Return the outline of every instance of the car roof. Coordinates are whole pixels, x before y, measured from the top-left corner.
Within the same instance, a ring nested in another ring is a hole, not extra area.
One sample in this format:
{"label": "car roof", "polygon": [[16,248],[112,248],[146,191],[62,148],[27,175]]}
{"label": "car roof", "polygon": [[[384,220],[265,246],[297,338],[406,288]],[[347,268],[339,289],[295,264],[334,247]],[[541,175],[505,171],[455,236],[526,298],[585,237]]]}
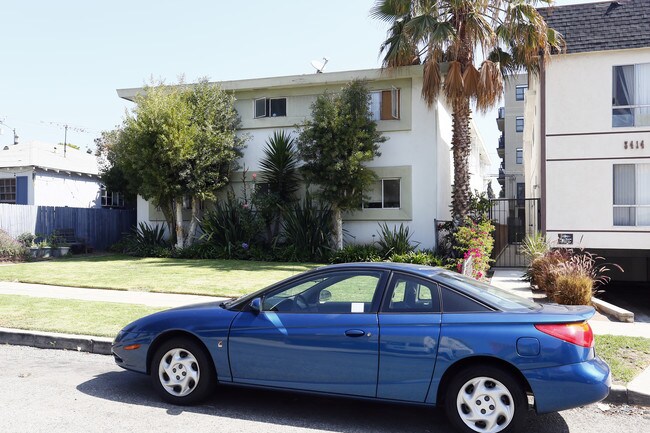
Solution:
{"label": "car roof", "polygon": [[423,265],[406,263],[384,262],[355,262],[353,263],[346,263],[329,265],[316,268],[312,271],[341,270],[357,270],[361,269],[376,270],[402,271],[428,277],[433,276],[446,270],[442,268]]}

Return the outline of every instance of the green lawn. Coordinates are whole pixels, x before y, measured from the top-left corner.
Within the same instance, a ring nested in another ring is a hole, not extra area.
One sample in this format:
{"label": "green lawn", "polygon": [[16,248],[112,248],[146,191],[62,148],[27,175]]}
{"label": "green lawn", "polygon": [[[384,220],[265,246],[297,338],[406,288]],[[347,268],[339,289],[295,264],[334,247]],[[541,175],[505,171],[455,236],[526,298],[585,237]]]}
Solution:
{"label": "green lawn", "polygon": [[0,295],[0,327],[62,333],[110,337],[114,337],[120,329],[135,319],[164,309],[159,308],[116,303],[38,298],[16,295]]}
{"label": "green lawn", "polygon": [[617,336],[609,335],[598,335],[595,337],[596,345],[596,351],[599,356],[609,364],[615,384],[624,384],[630,381],[638,374],[650,365],[650,338]]}
{"label": "green lawn", "polygon": [[283,279],[317,266],[312,264],[279,263],[226,260],[195,260],[148,258],[137,258],[119,255],[75,256],[45,261],[4,265],[0,266],[0,281],[13,281],[66,286],[176,293],[198,294],[222,296],[237,296],[251,292]]}

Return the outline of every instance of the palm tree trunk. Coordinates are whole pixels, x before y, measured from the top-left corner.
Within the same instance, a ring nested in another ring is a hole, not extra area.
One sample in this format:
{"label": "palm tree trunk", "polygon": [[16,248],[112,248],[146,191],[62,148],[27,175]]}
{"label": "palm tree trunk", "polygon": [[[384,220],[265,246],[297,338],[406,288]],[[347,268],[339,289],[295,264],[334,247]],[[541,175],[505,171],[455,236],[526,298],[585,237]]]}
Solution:
{"label": "palm tree trunk", "polygon": [[454,182],[452,186],[452,216],[454,224],[457,227],[461,225],[468,214],[469,210],[471,192],[470,187],[470,178],[468,162],[471,151],[470,117],[471,115],[469,98],[463,98],[453,102],[452,148],[454,171]]}

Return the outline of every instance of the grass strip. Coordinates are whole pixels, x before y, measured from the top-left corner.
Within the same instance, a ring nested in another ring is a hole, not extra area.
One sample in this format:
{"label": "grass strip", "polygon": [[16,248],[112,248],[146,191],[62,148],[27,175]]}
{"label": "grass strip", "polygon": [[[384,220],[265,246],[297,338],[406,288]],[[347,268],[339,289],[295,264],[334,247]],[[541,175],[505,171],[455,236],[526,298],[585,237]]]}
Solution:
{"label": "grass strip", "polygon": [[642,371],[650,365],[650,338],[620,336],[610,335],[596,335],[596,353],[609,364],[611,370],[614,383],[619,384],[626,384]]}
{"label": "grass strip", "polygon": [[178,293],[223,296],[239,296],[265,287],[271,284],[317,266],[313,264],[283,263],[228,260],[195,260],[160,258],[137,258],[120,255],[94,255],[92,256],[74,256],[44,261],[12,264],[0,266],[0,281],[12,281],[63,286],[132,290],[165,293]]}
{"label": "grass strip", "polygon": [[17,295],[0,295],[0,327],[28,330],[108,337],[114,337],[120,329],[137,318],[165,309],[138,305],[104,302],[42,298]]}

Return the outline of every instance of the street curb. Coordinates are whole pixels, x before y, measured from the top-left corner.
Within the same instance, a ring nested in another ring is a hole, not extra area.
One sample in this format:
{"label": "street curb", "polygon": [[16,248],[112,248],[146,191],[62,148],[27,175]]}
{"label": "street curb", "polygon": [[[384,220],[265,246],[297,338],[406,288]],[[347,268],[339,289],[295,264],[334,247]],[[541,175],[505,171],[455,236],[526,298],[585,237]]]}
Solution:
{"label": "street curb", "polygon": [[0,328],[0,344],[27,346],[45,349],[74,350],[75,351],[106,355],[111,355],[111,349],[112,339],[100,337],[54,333],[49,333],[33,331],[27,331],[15,329]]}

